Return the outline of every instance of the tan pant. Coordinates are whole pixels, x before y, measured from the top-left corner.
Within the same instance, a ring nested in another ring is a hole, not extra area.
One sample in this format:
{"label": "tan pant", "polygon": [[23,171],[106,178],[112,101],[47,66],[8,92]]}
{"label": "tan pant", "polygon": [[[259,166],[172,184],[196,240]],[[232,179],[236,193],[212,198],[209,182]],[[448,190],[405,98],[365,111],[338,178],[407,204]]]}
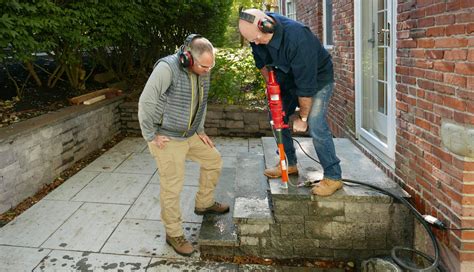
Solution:
{"label": "tan pant", "polygon": [[[195,208],[206,208],[212,206],[214,202],[214,191],[219,179],[222,167],[222,160],[219,151],[204,144],[197,134],[182,141],[172,140],[166,143],[164,149],[159,149],[154,143],[148,143],[149,150],[154,157],[156,161],[160,177],[160,195],[161,217],[168,235],[174,237],[183,235],[180,201],[180,194],[183,188],[185,167],[185,161],[187,158],[200,164],[200,169],[199,188],[195,200]],[[193,208],[191,207],[184,207],[187,209]]]}

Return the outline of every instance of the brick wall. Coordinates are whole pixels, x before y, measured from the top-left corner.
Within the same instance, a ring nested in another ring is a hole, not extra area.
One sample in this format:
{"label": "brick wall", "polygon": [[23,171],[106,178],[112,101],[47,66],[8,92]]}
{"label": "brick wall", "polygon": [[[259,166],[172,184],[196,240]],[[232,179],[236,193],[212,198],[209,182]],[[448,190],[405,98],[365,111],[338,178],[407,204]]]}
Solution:
{"label": "brick wall", "polygon": [[[396,168],[392,175],[394,179],[401,182],[412,196],[420,212],[433,214],[454,228],[474,228],[474,152],[474,81],[474,1],[466,0],[437,1],[433,0],[399,0],[397,12],[397,40],[396,89],[397,125]],[[355,123],[354,34],[354,1],[333,0],[333,26],[335,47],[331,50],[334,62],[336,86],[329,110],[330,125],[335,135],[354,137]],[[437,232],[437,236],[448,250],[442,254],[444,262],[448,264],[450,271],[473,271],[474,267],[474,231],[451,231],[449,232]],[[321,0],[299,0],[297,14],[298,20],[308,23],[313,31],[322,39],[317,18],[307,19],[312,16],[316,17],[323,12],[316,9],[321,5]]]}
{"label": "brick wall", "polygon": [[[474,1],[399,1],[398,9],[397,46],[397,126],[396,173],[404,182],[408,191],[414,198],[418,209],[422,212],[435,215],[453,228],[466,227],[474,227],[472,216],[474,211],[474,164],[472,154],[462,148],[457,148],[450,144],[454,141],[471,146],[474,137],[469,138],[446,130],[446,126],[470,133],[474,133]],[[462,263],[474,261],[474,231],[452,231],[437,234],[439,239],[453,251],[455,256],[461,261],[461,265],[456,270],[467,271],[467,265]]]}
{"label": "brick wall", "polygon": [[[353,22],[354,14],[354,5],[352,1],[333,1],[333,8],[334,48],[329,50],[333,58],[335,77],[335,83],[334,92],[330,106],[328,116],[333,134],[338,137],[344,136],[347,133],[353,134],[355,131],[355,109],[354,64],[354,26]],[[311,28],[312,31],[317,35],[321,42],[323,42],[323,0],[300,0],[296,2],[297,4],[297,20],[302,22]]]}
{"label": "brick wall", "polygon": [[47,114],[0,129],[0,214],[15,206],[26,198],[34,194],[45,184],[52,182],[59,174],[90,153],[96,150],[120,131],[120,118],[118,106],[123,101],[122,97],[107,100],[90,106],[81,105],[65,108],[53,113]]}
{"label": "brick wall", "polygon": [[308,26],[312,31],[314,33],[320,38],[321,42],[323,41],[323,27],[322,14],[323,16],[322,0],[317,0],[313,1],[307,0],[296,0],[296,6],[297,20]]}

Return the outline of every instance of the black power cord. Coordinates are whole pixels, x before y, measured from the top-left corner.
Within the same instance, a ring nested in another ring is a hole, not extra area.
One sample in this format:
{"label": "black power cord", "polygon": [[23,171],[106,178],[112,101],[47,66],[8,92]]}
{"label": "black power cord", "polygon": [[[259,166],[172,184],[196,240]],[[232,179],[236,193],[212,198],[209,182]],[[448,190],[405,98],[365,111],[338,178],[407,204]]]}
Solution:
{"label": "black power cord", "polygon": [[[428,216],[424,216],[419,213],[413,205],[404,198],[397,195],[386,189],[381,188],[377,186],[359,181],[347,179],[342,179],[343,181],[368,187],[390,196],[407,206],[424,228],[428,234],[432,242],[434,250],[434,258],[420,251],[410,248],[397,246],[392,249],[391,256],[394,262],[404,269],[411,271],[421,272],[428,271],[433,271],[439,268],[442,272],[444,269],[439,265],[440,255],[439,244],[435,236],[428,223],[431,222],[426,219]],[[407,264],[400,258],[399,258],[397,253],[403,251],[410,252],[423,258],[431,263],[430,266],[423,268],[414,267]],[[304,154],[309,158],[321,165],[321,163],[308,154],[297,140],[293,138],[293,140],[297,143]],[[441,221],[431,216],[436,223],[429,223],[440,228],[447,229]]]}

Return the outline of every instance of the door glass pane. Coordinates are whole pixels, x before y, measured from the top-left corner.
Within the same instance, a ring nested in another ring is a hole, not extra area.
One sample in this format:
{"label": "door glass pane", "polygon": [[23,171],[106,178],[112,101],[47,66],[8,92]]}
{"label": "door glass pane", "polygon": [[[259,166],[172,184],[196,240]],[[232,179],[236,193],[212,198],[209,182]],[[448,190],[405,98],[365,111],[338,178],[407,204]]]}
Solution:
{"label": "door glass pane", "polygon": [[380,82],[379,80],[378,85],[378,112],[381,113],[385,115],[387,114],[386,107],[386,83],[384,82]]}
{"label": "door glass pane", "polygon": [[387,12],[385,4],[386,0],[371,0],[367,1],[361,1],[362,7],[362,14],[361,18],[362,22],[362,68],[362,128],[382,142],[387,143],[387,88],[388,84],[387,61],[388,48],[387,43],[388,36],[387,35]]}
{"label": "door glass pane", "polygon": [[385,81],[386,79],[386,48],[380,47],[378,49],[378,79],[381,80]]}

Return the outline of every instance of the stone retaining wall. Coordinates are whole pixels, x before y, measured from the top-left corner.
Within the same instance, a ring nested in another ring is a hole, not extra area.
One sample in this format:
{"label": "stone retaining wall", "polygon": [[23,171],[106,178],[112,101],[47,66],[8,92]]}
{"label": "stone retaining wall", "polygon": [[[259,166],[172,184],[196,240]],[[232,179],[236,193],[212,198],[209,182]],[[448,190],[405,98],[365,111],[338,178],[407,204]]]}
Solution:
{"label": "stone retaining wall", "polygon": [[404,205],[390,201],[388,197],[368,197],[364,199],[310,199],[304,200],[295,196],[293,198],[279,199],[273,196],[273,213],[274,223],[269,223],[264,220],[259,224],[255,219],[251,222],[238,222],[239,250],[236,254],[282,259],[299,258],[305,258],[323,260],[350,261],[358,261],[378,255],[390,255],[390,250],[395,246],[413,247],[413,216]]}
{"label": "stone retaining wall", "polygon": [[98,149],[120,131],[120,121],[119,106],[123,101],[123,97],[118,97],[100,102],[89,106],[83,105],[69,107],[15,124],[0,130],[0,214],[15,206],[26,198],[34,194],[45,184],[52,182],[59,174],[90,153]]}
{"label": "stone retaining wall", "polygon": [[[224,136],[247,137],[253,137],[270,136],[272,135],[266,111],[246,109],[244,106],[224,105],[208,105],[205,127],[206,129],[206,133],[210,136]],[[125,102],[120,106],[122,127],[123,131],[130,134],[141,134],[138,119],[137,110],[138,112],[137,102]]]}

